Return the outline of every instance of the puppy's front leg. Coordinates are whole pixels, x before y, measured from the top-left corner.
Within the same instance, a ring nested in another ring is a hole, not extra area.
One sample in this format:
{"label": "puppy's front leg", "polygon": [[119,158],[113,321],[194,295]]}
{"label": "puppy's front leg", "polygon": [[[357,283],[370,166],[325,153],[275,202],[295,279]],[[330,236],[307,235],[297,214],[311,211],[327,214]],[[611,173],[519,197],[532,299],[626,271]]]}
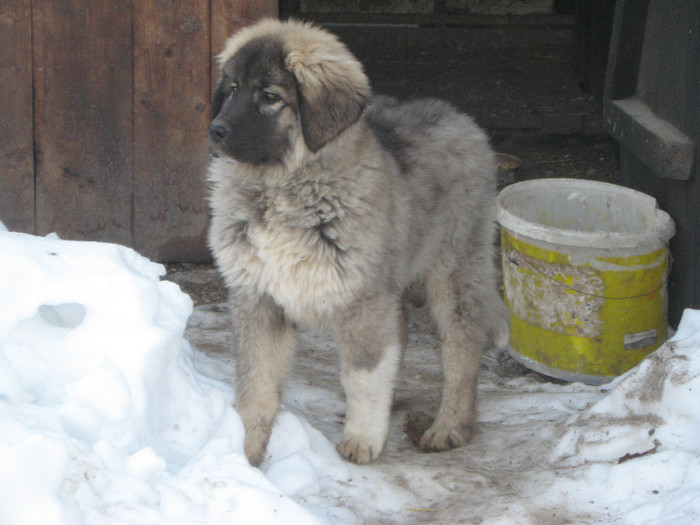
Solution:
{"label": "puppy's front leg", "polygon": [[232,294],[231,303],[234,328],[238,344],[237,353],[236,408],[243,422],[245,430],[244,447],[246,456],[252,465],[256,466],[261,463],[269,440],[274,417],[278,409],[283,382],[288,372],[294,351],[295,339],[293,326],[287,321],[281,308],[268,297],[243,297],[239,294]]}
{"label": "puppy's front leg", "polygon": [[402,353],[398,309],[394,304],[383,299],[361,304],[354,308],[336,325],[335,332],[341,358],[341,380],[346,396],[346,414],[343,438],[337,449],[345,459],[363,464],[373,461],[381,452],[388,436],[389,420],[395,380]]}

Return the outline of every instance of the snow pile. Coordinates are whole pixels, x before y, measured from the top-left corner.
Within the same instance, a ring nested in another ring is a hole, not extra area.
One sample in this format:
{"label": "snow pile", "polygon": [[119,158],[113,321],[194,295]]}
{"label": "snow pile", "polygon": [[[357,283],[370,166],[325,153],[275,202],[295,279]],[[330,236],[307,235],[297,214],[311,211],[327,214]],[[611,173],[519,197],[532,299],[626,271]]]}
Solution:
{"label": "snow pile", "polygon": [[[263,469],[251,469],[243,454],[243,428],[232,406],[234,362],[227,349],[228,315],[219,305],[192,311],[191,301],[175,284],[161,280],[165,269],[125,247],[108,244],[64,241],[5,232],[0,224],[0,521],[3,525],[156,524],[248,524],[461,523],[551,525],[561,523],[700,524],[700,311],[687,310],[676,336],[636,368],[607,387],[551,383],[523,373],[497,372],[504,362],[486,355],[479,386],[480,406],[478,431],[470,445],[447,453],[423,454],[411,443],[402,421],[407,414],[434,411],[441,369],[433,349],[438,345],[422,310],[411,311],[411,335],[397,389],[389,442],[379,461],[364,467],[341,461],[334,448],[342,432],[343,395],[338,383],[337,360],[332,341],[322,332],[300,333],[299,357],[275,425]],[[209,351],[209,355],[192,348],[183,336],[186,328],[190,339]]]}
{"label": "snow pile", "polygon": [[231,405],[233,395],[229,386],[200,376],[193,367],[192,352],[182,335],[192,308],[191,300],[172,283],[159,280],[165,269],[122,246],[98,243],[72,242],[0,232],[0,463],[0,520],[1,524],[160,523],[176,524],[245,522],[254,518],[256,523],[278,523],[280,515],[312,522],[311,516],[283,494],[256,469],[251,469],[242,453],[242,425]]}
{"label": "snow pile", "polygon": [[[580,495],[581,503],[592,499],[612,505],[625,500],[629,509],[622,513],[627,523],[700,523],[700,311],[686,310],[675,336],[635,368],[610,385],[607,395],[565,423],[566,432],[551,458],[555,464],[578,468],[570,479],[554,485],[554,499],[561,498],[563,493]],[[585,478],[597,480],[594,485],[585,487],[581,482]]]}
{"label": "snow pile", "polygon": [[618,460],[622,461],[666,450],[681,450],[700,455],[700,350],[697,345],[700,338],[700,314],[687,310],[675,336],[632,371],[615,382],[608,395],[584,411],[569,422],[570,428],[556,451],[555,458],[565,464],[575,466],[590,462]]}

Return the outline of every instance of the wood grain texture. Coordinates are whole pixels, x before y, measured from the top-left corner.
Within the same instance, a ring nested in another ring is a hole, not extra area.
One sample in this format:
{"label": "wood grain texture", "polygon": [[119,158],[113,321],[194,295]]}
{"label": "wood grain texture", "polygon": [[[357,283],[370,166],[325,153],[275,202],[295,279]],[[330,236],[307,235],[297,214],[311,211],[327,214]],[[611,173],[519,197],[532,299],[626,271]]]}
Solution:
{"label": "wood grain texture", "polygon": [[32,78],[31,33],[31,0],[4,0],[0,5],[0,84],[3,88],[0,105],[0,220],[12,231],[34,233],[34,184]]}
{"label": "wood grain texture", "polygon": [[221,51],[226,40],[236,31],[264,17],[276,17],[278,13],[278,2],[271,0],[211,0],[212,38],[212,51],[215,56]]}
{"label": "wood grain texture", "polygon": [[118,0],[102,0],[98,2],[87,0],[35,0],[33,4],[33,47],[35,70],[36,203],[36,228],[39,235],[57,231],[63,238],[99,240],[131,244],[132,149],[132,110],[131,8]]}
{"label": "wood grain texture", "polygon": [[145,255],[163,261],[195,261],[208,260],[210,256],[206,246],[207,206],[205,195],[205,173],[208,160],[208,136],[211,63],[209,57],[209,0],[179,0],[167,1],[135,2],[134,53],[134,151],[135,155],[134,190],[134,224],[135,248]]}

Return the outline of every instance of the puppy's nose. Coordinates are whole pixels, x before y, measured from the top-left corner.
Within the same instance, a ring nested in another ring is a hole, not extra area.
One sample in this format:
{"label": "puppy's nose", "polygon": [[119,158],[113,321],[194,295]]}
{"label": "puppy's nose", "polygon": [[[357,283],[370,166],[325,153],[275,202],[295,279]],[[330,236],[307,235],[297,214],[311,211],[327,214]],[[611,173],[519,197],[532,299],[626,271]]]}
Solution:
{"label": "puppy's nose", "polygon": [[209,134],[212,141],[216,143],[220,142],[228,133],[228,129],[223,125],[214,123],[210,127]]}

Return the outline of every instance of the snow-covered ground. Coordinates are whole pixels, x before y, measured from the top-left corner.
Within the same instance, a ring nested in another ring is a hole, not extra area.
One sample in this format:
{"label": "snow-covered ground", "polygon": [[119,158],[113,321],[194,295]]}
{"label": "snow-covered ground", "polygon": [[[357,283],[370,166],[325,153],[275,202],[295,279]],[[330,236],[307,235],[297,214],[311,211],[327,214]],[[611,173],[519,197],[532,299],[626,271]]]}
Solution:
{"label": "snow-covered ground", "polygon": [[479,386],[480,405],[479,430],[469,446],[442,454],[422,454],[412,444],[440,397],[438,345],[423,311],[411,312],[412,333],[397,388],[390,440],[381,459],[366,467],[342,462],[333,447],[341,435],[344,409],[333,343],[324,332],[305,332],[300,335],[299,354],[262,468],[250,468],[242,452],[243,429],[232,404],[231,378],[235,367],[224,305],[205,305],[192,310],[192,302],[175,284],[162,280],[164,269],[124,247],[0,232],[0,523],[4,525],[149,524],[466,523],[499,524],[622,523],[700,523],[700,311],[687,310],[675,337],[628,375],[603,388],[543,381],[534,374],[510,374],[502,351],[486,354]]}

